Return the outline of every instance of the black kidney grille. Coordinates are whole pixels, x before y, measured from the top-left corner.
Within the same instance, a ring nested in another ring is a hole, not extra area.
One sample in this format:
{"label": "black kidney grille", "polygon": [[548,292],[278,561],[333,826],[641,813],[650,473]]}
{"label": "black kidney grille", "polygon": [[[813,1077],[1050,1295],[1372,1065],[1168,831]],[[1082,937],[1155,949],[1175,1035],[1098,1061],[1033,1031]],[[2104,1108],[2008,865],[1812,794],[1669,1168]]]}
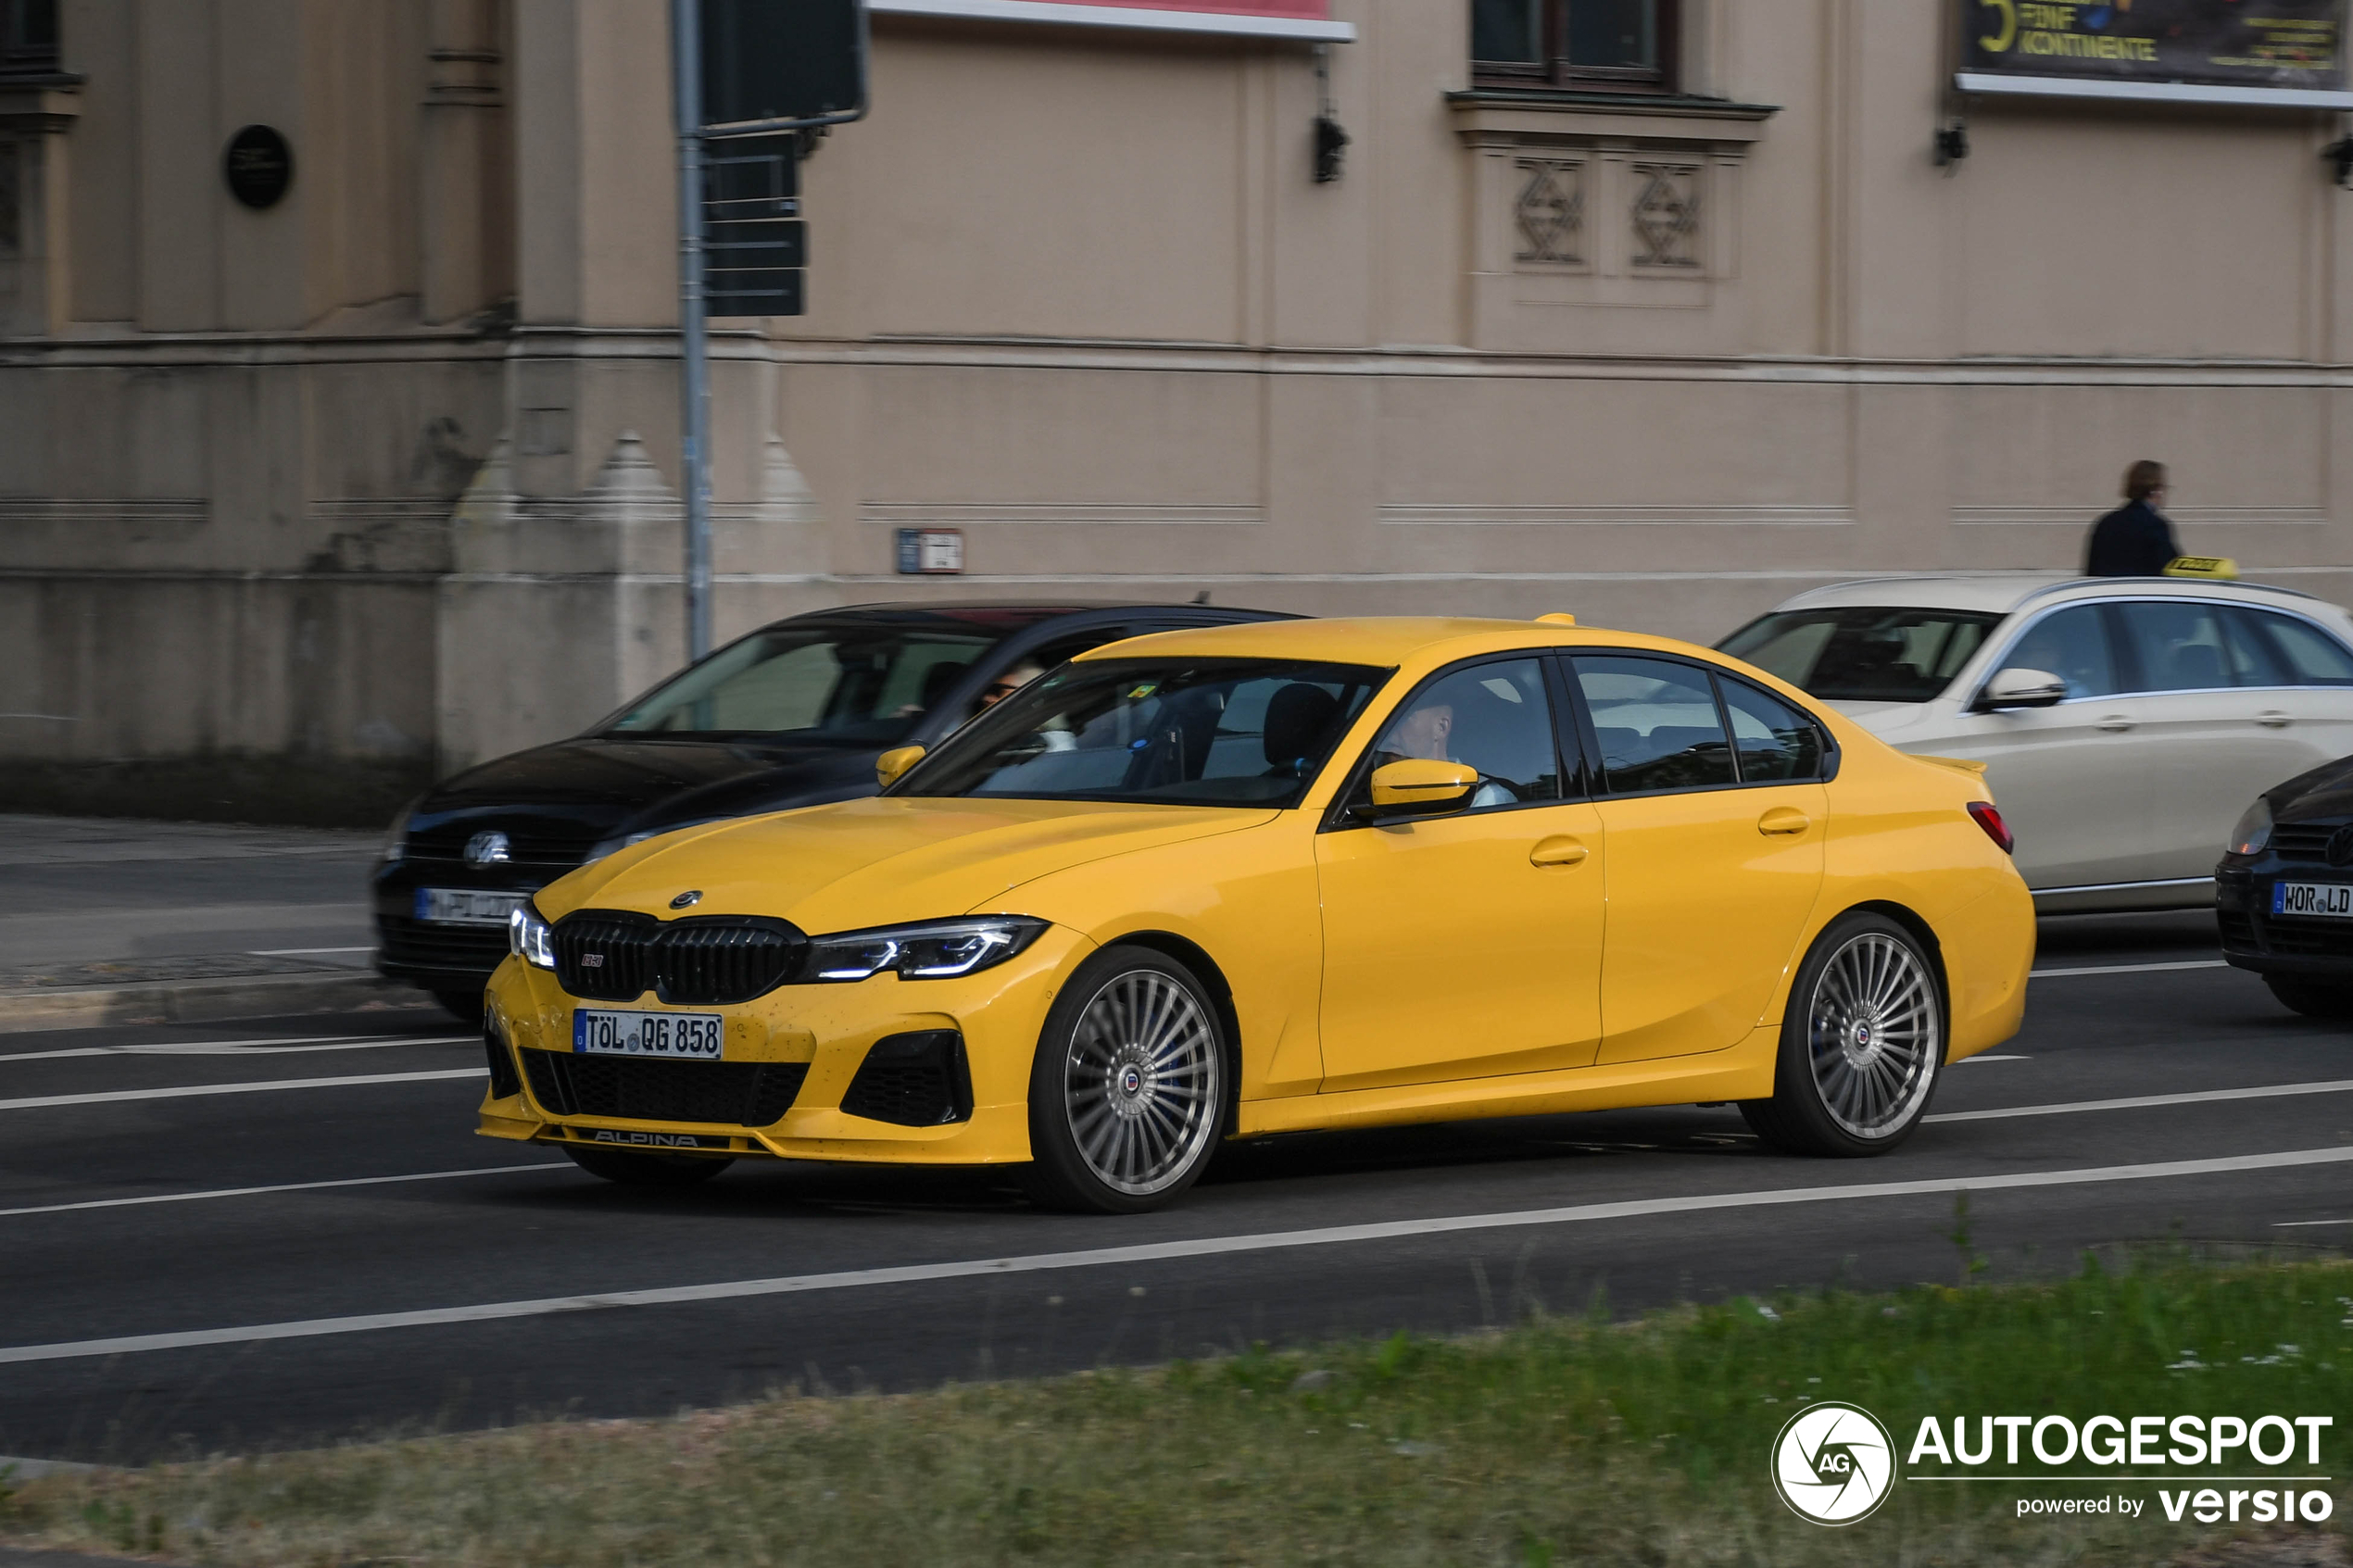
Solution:
{"label": "black kidney grille", "polygon": [[535,1100],[555,1115],[761,1127],[774,1123],[790,1109],[809,1071],[806,1063],[699,1062],[595,1056],[535,1050],[519,1051]]}
{"label": "black kidney grille", "polygon": [[925,1031],[885,1037],[870,1048],[841,1101],[841,1109],[849,1114],[900,1125],[931,1126],[969,1120],[974,1106],[969,1073],[961,1035],[952,1031]]}
{"label": "black kidney grille", "polygon": [[662,930],[654,948],[659,988],[665,1000],[680,1004],[712,1004],[750,1000],[782,984],[795,969],[805,942],[788,928],[776,926],[687,922]]}
{"label": "black kidney grille", "polygon": [[751,917],[700,917],[664,923],[630,911],[582,910],[566,917],[554,927],[557,972],[564,990],[578,997],[605,1000],[634,1000],[650,989],[673,1005],[721,1005],[749,1001],[784,983],[796,971],[807,939],[785,922]]}
{"label": "black kidney grille", "polygon": [[649,949],[658,926],[648,917],[586,910],[567,917],[553,928],[557,974],[563,988],[575,997],[607,1000],[634,1000],[653,987]]}

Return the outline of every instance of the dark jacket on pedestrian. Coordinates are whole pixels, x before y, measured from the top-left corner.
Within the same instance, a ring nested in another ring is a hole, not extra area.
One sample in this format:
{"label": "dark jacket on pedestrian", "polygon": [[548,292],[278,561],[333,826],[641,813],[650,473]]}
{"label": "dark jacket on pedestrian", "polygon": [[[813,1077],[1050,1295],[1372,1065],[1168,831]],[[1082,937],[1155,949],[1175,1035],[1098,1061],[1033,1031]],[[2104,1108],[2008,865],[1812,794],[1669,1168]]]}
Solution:
{"label": "dark jacket on pedestrian", "polygon": [[2170,520],[2145,500],[2134,500],[2099,519],[2091,533],[2084,570],[2087,576],[2157,576],[2180,554]]}

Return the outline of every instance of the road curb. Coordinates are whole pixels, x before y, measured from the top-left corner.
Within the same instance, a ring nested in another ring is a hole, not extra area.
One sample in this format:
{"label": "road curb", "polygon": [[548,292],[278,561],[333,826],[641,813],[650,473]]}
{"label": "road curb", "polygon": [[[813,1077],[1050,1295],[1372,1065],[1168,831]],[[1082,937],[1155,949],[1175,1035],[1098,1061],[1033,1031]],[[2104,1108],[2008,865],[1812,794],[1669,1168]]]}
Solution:
{"label": "road curb", "polygon": [[247,1017],[349,1010],[373,1005],[398,1007],[433,1005],[425,994],[370,972],[312,972],[132,984],[106,986],[0,990],[0,1034],[142,1023],[196,1022]]}

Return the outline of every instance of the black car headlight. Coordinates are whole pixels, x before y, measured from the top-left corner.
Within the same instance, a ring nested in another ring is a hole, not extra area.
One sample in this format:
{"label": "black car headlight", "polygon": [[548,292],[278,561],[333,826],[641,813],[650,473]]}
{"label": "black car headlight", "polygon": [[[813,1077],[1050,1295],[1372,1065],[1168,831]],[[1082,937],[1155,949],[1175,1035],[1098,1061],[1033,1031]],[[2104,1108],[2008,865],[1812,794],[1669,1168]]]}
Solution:
{"label": "black car headlight", "polygon": [[1000,963],[1020,952],[1046,929],[1048,922],[1020,916],[981,916],[935,921],[813,937],[801,972],[810,982],[854,983],[888,971],[910,980],[961,977]]}
{"label": "black car headlight", "polygon": [[2273,825],[2272,814],[2266,799],[2259,797],[2247,809],[2233,828],[2226,847],[2229,853],[2245,856],[2259,854],[2268,846]]}
{"label": "black car headlight", "polygon": [[555,969],[551,927],[526,900],[511,910],[509,922],[510,951],[533,966],[547,970]]}

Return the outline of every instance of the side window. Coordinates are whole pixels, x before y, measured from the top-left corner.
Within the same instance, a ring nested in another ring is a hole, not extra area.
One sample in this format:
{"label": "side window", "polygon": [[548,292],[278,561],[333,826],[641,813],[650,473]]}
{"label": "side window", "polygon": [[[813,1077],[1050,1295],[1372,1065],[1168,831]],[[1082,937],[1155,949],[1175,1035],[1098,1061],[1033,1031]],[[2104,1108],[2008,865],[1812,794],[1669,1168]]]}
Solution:
{"label": "side window", "polygon": [[1373,767],[1410,758],[1453,761],[1477,769],[1481,782],[1472,799],[1473,809],[1563,799],[1564,793],[1554,721],[1541,660],[1519,659],[1479,664],[1446,674],[1421,688],[1403,704],[1373,746]]}
{"label": "side window", "polygon": [[2338,642],[2310,624],[2289,616],[2262,611],[2245,611],[2247,621],[2267,635],[2287,670],[2285,684],[2303,685],[2353,685],[2353,656]]}
{"label": "side window", "polygon": [[2118,607],[2137,667],[2139,690],[2177,691],[2224,688],[2237,684],[2220,615],[2215,606],[2186,601],[2164,602],[2130,602]]}
{"label": "side window", "polygon": [[[993,677],[974,700],[967,718],[986,709],[1050,671],[1085,652],[1135,633],[1126,628],[1111,626],[1047,645],[1022,656]],[[931,696],[933,703],[945,696],[946,686]]]}
{"label": "side window", "polygon": [[2228,667],[2236,685],[2244,687],[2276,687],[2293,684],[2282,660],[2258,623],[2258,613],[2236,607],[2221,608]]}
{"label": "side window", "polygon": [[1732,727],[1740,779],[1744,783],[1810,780],[1819,776],[1824,751],[1822,734],[1815,721],[1771,695],[1738,680],[1719,677],[1719,685]]}
{"label": "side window", "polygon": [[2039,670],[2058,675],[2066,684],[2070,699],[2111,695],[2121,690],[2101,607],[2088,605],[2060,610],[2033,624],[2002,659],[2001,667]]}
{"label": "side window", "polygon": [[1615,793],[1708,787],[1736,783],[1733,759],[1707,673],[1694,667],[1671,660],[1633,655],[1578,655],[1570,664],[1594,726],[1606,788]]}

